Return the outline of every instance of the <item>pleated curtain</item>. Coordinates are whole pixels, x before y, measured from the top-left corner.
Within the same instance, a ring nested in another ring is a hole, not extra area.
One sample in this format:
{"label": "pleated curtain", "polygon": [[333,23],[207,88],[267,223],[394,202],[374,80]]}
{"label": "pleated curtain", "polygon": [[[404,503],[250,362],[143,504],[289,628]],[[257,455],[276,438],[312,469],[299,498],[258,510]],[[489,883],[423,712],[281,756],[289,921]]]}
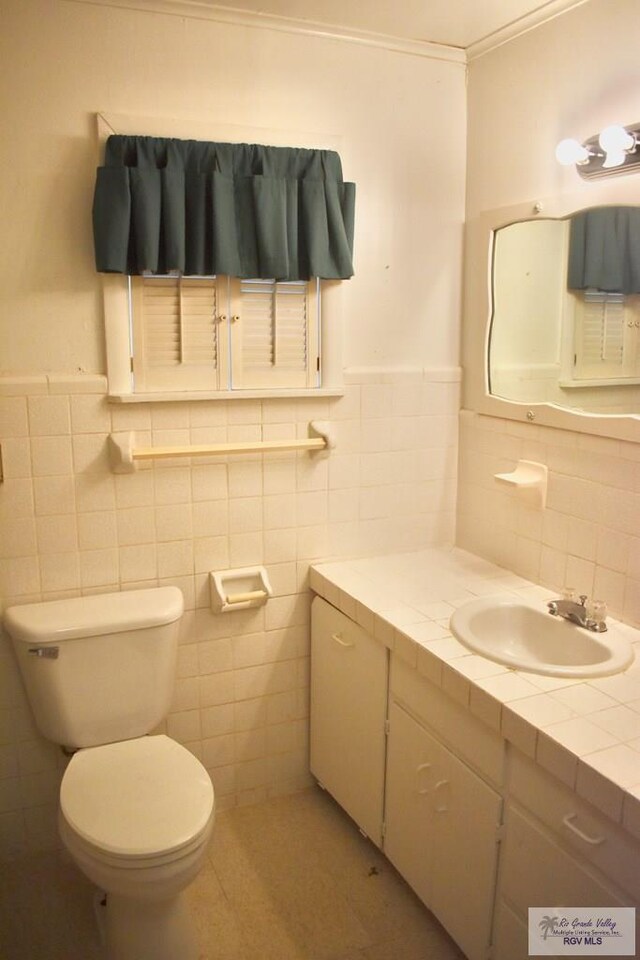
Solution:
{"label": "pleated curtain", "polygon": [[179,272],[185,276],[223,274],[241,278],[270,278],[279,280],[344,279],[353,275],[353,240],[355,184],[343,181],[340,157],[333,151],[114,135],[106,143],[104,166],[98,169],[94,196],[93,215],[96,267],[99,272],[130,274]]}
{"label": "pleated curtain", "polygon": [[581,212],[571,218],[568,272],[568,289],[582,289],[593,288],[605,292],[629,294],[640,293],[640,208],[621,206],[595,208]]}

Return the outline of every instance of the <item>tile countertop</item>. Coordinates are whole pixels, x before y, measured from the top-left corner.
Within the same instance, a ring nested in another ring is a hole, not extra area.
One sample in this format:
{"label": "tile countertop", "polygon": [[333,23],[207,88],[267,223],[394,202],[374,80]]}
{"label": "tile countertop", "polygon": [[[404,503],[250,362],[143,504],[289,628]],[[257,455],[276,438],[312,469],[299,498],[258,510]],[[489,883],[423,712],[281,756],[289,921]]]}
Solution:
{"label": "tile countertop", "polygon": [[509,668],[471,652],[451,635],[448,621],[455,608],[477,596],[504,593],[544,603],[556,595],[482,559],[458,549],[432,548],[418,552],[312,565],[310,582],[312,590],[344,613],[482,721],[640,840],[640,631],[611,620],[634,642],[635,662],[623,673],[589,680],[561,679]]}

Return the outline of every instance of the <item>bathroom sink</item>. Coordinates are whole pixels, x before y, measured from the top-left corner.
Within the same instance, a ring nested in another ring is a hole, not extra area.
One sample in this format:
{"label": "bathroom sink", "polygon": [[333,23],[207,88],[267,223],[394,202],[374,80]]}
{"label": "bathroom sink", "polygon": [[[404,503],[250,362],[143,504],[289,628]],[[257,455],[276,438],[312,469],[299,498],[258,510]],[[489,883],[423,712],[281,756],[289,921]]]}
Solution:
{"label": "bathroom sink", "polygon": [[474,652],[508,666],[535,673],[568,678],[586,678],[614,674],[626,669],[634,659],[633,648],[625,636],[612,624],[604,633],[596,633],[547,612],[546,606],[507,596],[488,596],[472,600],[459,607],[451,617],[450,628],[456,638]]}

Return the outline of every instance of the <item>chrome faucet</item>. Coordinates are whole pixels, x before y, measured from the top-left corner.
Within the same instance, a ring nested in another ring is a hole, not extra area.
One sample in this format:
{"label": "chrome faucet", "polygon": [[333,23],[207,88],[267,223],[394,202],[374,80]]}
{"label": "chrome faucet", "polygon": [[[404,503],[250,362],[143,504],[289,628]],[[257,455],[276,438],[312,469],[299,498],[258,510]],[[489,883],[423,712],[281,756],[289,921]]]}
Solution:
{"label": "chrome faucet", "polygon": [[547,603],[548,610],[551,615],[558,616],[571,621],[584,628],[597,632],[604,632],[608,629],[604,619],[596,619],[590,616],[586,605],[588,599],[587,595],[579,595],[579,602],[571,599],[556,599]]}

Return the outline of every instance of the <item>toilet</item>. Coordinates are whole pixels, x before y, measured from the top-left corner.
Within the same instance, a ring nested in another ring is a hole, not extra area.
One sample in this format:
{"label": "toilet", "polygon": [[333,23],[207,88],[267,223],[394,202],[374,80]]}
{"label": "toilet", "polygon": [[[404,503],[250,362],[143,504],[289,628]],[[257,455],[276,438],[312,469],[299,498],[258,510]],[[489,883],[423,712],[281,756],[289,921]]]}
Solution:
{"label": "toilet", "polygon": [[106,894],[106,906],[97,908],[108,960],[196,960],[199,952],[182,893],[203,866],[214,820],[214,792],[207,770],[188,750],[165,735],[148,735],[168,713],[174,689],[179,624],[183,611],[183,596],[176,587],[164,587],[14,606],[5,610],[4,625],[11,638],[37,725],[44,737],[73,752],[60,787],[59,830],[65,847],[84,874]]}

